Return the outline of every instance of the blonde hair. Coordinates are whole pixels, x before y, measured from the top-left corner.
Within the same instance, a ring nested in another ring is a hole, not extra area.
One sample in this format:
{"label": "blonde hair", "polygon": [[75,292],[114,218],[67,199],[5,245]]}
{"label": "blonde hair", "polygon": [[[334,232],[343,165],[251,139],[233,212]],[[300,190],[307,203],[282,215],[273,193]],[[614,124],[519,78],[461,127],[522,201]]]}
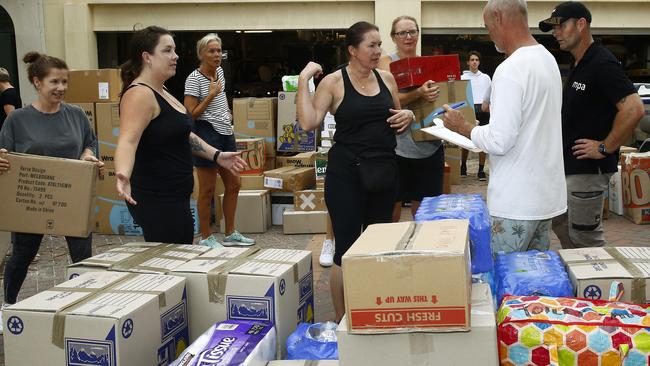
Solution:
{"label": "blonde hair", "polygon": [[403,16],[399,16],[393,20],[391,28],[391,36],[395,36],[395,31],[396,25],[399,21],[404,20],[408,20],[413,21],[416,26],[416,28],[419,32],[419,26],[417,21],[414,17],[406,15],[401,15]]}
{"label": "blonde hair", "polygon": [[222,45],[222,41],[216,33],[209,33],[199,40],[196,45],[196,50],[198,59],[201,60],[201,53],[208,44],[212,41],[216,41],[221,45]]}
{"label": "blonde hair", "polygon": [[0,67],[0,82],[9,82],[10,80],[8,71],[4,68]]}

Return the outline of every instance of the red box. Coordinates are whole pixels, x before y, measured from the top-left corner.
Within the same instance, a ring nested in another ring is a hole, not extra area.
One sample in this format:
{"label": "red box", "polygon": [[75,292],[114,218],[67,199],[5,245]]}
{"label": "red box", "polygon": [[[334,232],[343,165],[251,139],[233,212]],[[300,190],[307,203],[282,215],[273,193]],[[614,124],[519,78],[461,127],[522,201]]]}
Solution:
{"label": "red box", "polygon": [[420,86],[429,80],[436,82],[446,82],[452,80],[460,80],[461,73],[459,57],[456,53],[451,55],[426,56],[402,59],[391,63],[390,69],[396,80],[399,89]]}

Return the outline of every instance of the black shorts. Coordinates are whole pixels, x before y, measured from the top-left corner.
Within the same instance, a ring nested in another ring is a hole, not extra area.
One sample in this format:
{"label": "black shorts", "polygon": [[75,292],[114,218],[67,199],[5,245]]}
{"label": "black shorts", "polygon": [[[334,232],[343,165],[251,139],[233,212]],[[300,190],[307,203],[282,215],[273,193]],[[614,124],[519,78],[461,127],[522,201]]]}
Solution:
{"label": "black shorts", "polygon": [[[204,120],[195,120],[193,132],[200,138],[210,145],[224,152],[233,152],[237,151],[236,146],[236,142],[234,134],[232,135],[223,135],[217,132],[212,125],[212,124]],[[193,163],[195,167],[206,168],[217,167],[217,164],[210,160],[204,159],[199,157],[193,156]]]}
{"label": "black shorts", "polygon": [[423,197],[434,197],[442,194],[444,170],[444,149],[441,145],[432,156],[421,159],[413,159],[397,156],[397,160],[399,171],[399,188],[396,202],[422,201]]}
{"label": "black shorts", "polygon": [[482,109],[481,104],[475,104],[474,106],[476,118],[479,122],[479,126],[481,126],[489,124],[490,113],[488,112],[483,112]]}

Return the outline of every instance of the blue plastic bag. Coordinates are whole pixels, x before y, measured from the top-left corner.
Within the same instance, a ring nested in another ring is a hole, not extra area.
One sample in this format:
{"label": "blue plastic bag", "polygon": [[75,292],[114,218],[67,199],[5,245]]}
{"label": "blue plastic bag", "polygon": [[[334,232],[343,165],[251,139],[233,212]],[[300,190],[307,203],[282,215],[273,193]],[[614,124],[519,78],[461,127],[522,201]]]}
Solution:
{"label": "blue plastic bag", "polygon": [[422,201],[415,217],[416,222],[446,219],[469,219],[469,228],[471,259],[471,268],[473,274],[493,271],[493,258],[490,244],[491,236],[491,225],[489,213],[487,206],[480,195],[458,194],[448,194],[435,197],[425,197]]}
{"label": "blue plastic bag", "polygon": [[499,305],[505,295],[529,296],[533,295],[563,297],[574,297],[573,289],[565,268],[558,254],[554,251],[542,251],[532,250],[524,252],[498,253],[495,263],[497,299]]}
{"label": "blue plastic bag", "polygon": [[336,332],[336,323],[332,322],[326,322],[324,323],[300,323],[297,328],[287,339],[286,343],[288,360],[338,360],[338,350]]}

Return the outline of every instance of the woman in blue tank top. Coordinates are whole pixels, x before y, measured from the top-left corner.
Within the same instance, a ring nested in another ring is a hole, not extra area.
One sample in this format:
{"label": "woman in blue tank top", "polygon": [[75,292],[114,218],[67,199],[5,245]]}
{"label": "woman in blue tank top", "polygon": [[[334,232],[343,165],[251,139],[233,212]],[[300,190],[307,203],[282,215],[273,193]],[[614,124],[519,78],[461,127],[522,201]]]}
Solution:
{"label": "woman in blue tank top", "polygon": [[334,230],[335,244],[334,265],[331,272],[331,290],[337,321],[343,317],[344,305],[341,269],[341,257],[369,224],[391,222],[397,177],[395,158],[396,135],[406,131],[415,116],[411,110],[401,110],[395,80],[389,72],[376,69],[381,55],[381,41],[377,26],[366,22],[357,22],[346,31],[346,44],[350,57],[349,65],[323,77],[312,99],[308,91],[308,80],[323,73],[322,67],[312,61],[300,72],[297,99],[298,120],[304,130],[315,130],[322,122],[327,111],[332,113],[336,119],[337,129],[334,137],[335,145],[329,150],[325,189],[325,198]]}

